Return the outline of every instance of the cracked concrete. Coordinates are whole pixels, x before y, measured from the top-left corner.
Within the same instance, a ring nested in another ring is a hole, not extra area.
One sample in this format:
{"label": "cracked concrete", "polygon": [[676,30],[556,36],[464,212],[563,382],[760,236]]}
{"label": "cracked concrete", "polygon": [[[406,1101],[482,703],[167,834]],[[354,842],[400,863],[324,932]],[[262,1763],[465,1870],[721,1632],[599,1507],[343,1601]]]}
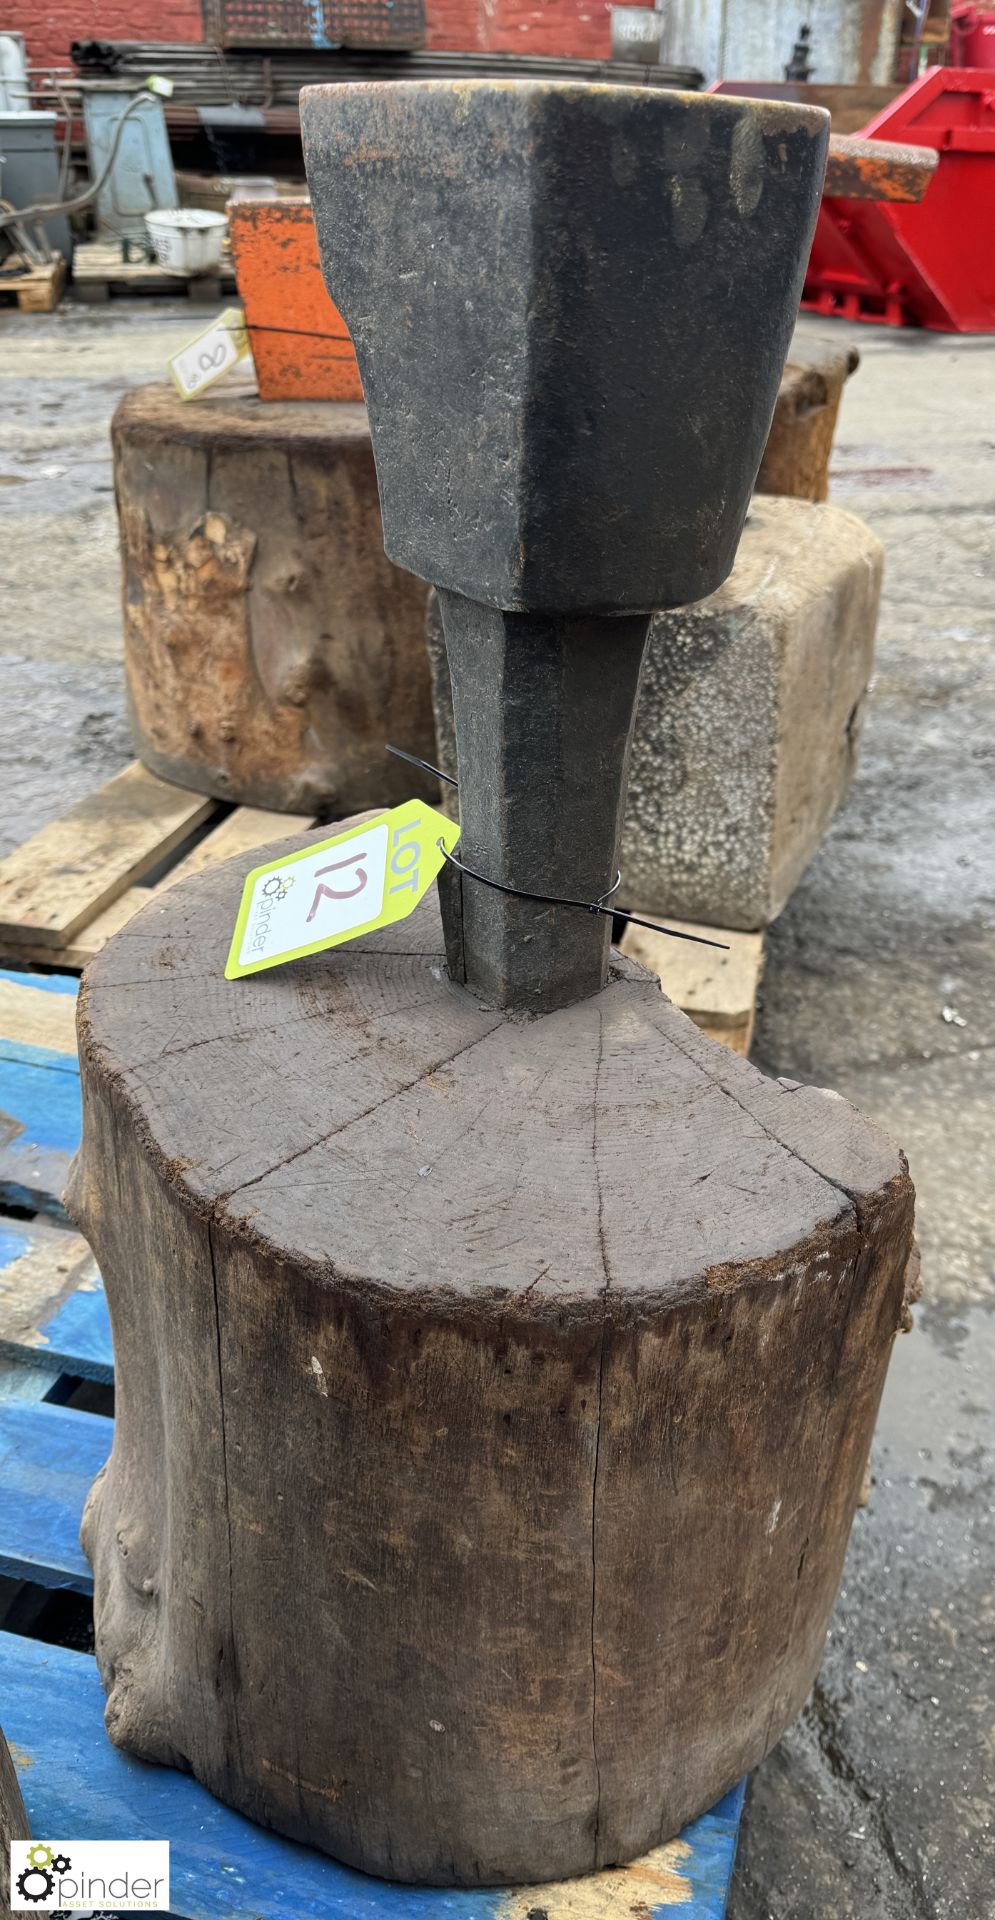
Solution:
{"label": "cracked concrete", "polygon": [[[995,1852],[991,1814],[995,1747],[995,1189],[989,1157],[995,1107],[995,662],[993,658],[995,341],[802,323],[858,346],[864,362],[845,390],[832,482],[834,501],[864,517],[885,542],[886,568],[877,660],[856,785],[771,936],[754,1057],[768,1072],[839,1088],[905,1145],[919,1193],[925,1291],[913,1336],[898,1341],[878,1426],[871,1505],[858,1515],[822,1672],[812,1702],[751,1783],[729,1920],[995,1920]],[[120,669],[119,585],[107,429],[116,398],[131,384],[161,375],[166,357],[195,331],[201,316],[186,305],[145,301],[46,316],[1,315],[0,497],[4,683],[9,692],[0,747],[0,853],[130,758]]]}
{"label": "cracked concrete", "polygon": [[207,321],[203,310],[186,302],[127,302],[111,311],[65,307],[50,316],[0,312],[0,660],[6,697],[0,737],[0,855],[85,795],[133,756],[125,714],[121,648],[120,577],[109,424],[117,400],[129,387],[163,375],[166,359]]}

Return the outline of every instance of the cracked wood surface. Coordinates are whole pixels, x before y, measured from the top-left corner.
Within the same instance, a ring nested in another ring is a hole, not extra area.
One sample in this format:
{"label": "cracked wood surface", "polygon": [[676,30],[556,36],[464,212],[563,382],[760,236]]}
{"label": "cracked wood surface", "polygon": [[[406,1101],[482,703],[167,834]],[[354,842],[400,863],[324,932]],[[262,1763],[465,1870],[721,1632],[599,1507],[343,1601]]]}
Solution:
{"label": "cracked wood surface", "polygon": [[506,1021],[447,980],[436,901],[364,943],[233,984],[221,977],[245,863],[236,860],[176,886],[138,915],[87,971],[79,1011],[85,1135],[70,1198],[104,1272],[114,1327],[119,1405],[114,1451],[83,1522],[96,1582],[97,1642],[113,1739],[150,1758],[188,1764],[222,1799],[353,1864],[397,1878],[484,1884],[569,1876],[658,1847],[758,1761],[802,1703],[818,1666],[903,1291],[913,1198],[900,1153],[838,1098],[769,1080],[698,1033],[637,966],[617,960],[606,992],[532,1022]]}

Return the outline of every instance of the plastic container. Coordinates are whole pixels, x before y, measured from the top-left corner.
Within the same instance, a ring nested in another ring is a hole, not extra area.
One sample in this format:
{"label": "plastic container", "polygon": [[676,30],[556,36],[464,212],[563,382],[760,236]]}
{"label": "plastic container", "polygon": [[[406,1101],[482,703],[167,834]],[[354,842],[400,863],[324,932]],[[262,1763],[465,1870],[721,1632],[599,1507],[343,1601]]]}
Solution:
{"label": "plastic container", "polygon": [[145,224],[159,265],[166,271],[181,276],[204,273],[220,266],[227,221],[226,215],[197,208],[158,210],[145,215]]}

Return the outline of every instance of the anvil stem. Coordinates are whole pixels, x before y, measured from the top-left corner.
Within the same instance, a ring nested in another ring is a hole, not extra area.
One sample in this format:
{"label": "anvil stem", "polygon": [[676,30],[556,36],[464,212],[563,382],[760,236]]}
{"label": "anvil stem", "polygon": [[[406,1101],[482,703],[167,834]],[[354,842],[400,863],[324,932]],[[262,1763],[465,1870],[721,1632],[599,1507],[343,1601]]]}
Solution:
{"label": "anvil stem", "polygon": [[[439,595],[452,681],[458,763],[461,861],[488,878],[525,891],[594,902],[613,885],[617,872],[631,737],[649,615],[587,616],[504,612],[443,589]],[[612,923],[605,916],[509,896],[449,867],[441,887],[449,972],[488,1004],[517,1013],[545,1013],[589,996],[606,985]]]}

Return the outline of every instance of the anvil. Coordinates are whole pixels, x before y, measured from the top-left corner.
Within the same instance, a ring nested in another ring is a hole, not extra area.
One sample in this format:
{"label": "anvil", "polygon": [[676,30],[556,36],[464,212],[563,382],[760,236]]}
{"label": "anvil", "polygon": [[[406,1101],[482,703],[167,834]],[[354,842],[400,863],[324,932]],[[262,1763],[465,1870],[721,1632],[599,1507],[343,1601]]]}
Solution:
{"label": "anvil", "polygon": [[[461,859],[481,876],[530,892],[597,901],[614,885],[635,697],[651,610],[698,601],[730,573],[768,428],[797,305],[825,167],[829,117],[818,109],[621,87],[519,81],[332,86],[304,90],[301,107],[306,159],[326,283],[352,334],[370,415],[388,556],[439,588],[454,691],[460,782]],[[594,992],[605,983],[611,925],[605,918],[505,895],[462,875],[446,898],[449,967],[485,1000],[509,1011],[544,1012]]]}

